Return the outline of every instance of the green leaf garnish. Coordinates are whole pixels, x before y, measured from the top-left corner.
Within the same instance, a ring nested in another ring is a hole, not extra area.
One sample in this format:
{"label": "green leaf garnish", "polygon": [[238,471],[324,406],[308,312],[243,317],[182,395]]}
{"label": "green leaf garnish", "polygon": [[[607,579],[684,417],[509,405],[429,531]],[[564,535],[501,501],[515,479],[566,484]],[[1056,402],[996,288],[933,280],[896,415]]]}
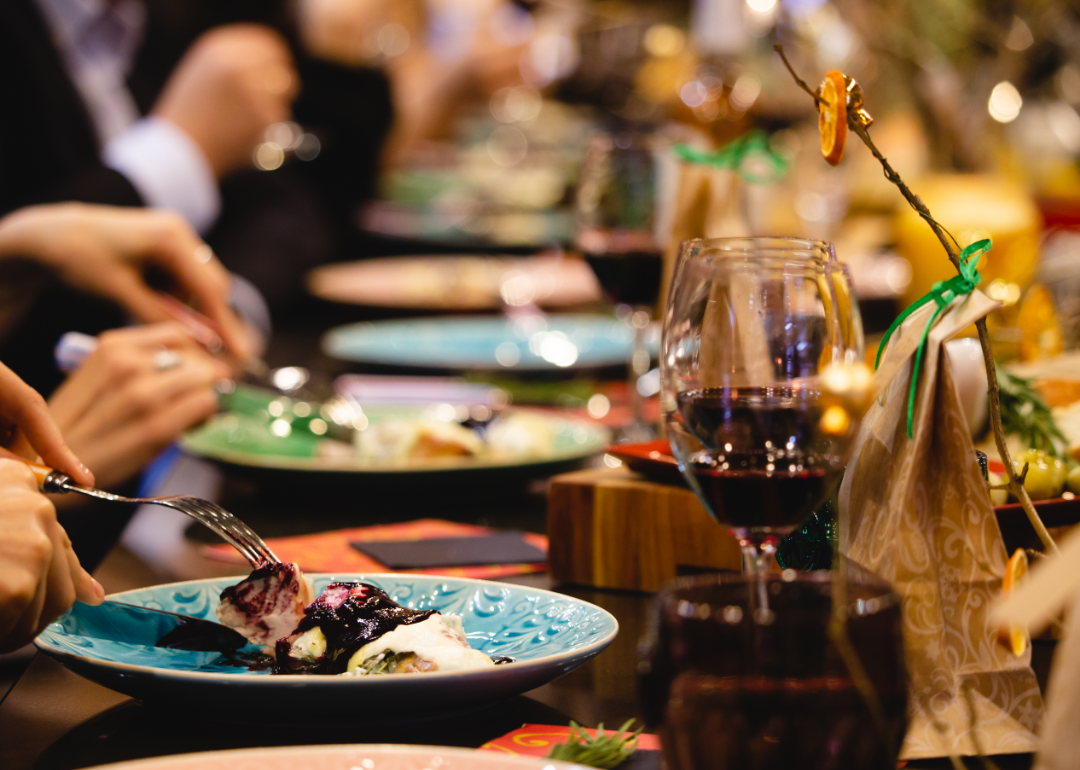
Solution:
{"label": "green leaf garnish", "polygon": [[1050,408],[1031,384],[1031,380],[1010,374],[999,368],[997,372],[1000,397],[1002,424],[1005,434],[1017,433],[1026,447],[1043,451],[1054,457],[1067,460],[1067,440],[1054,421]]}
{"label": "green leaf garnish", "polygon": [[605,734],[602,722],[598,725],[595,737],[591,737],[586,730],[575,722],[570,721],[570,735],[565,742],[552,746],[547,758],[569,762],[604,769],[616,767],[632,755],[637,747],[637,739],[643,728],[629,732],[634,720],[630,718],[619,729],[609,734]]}

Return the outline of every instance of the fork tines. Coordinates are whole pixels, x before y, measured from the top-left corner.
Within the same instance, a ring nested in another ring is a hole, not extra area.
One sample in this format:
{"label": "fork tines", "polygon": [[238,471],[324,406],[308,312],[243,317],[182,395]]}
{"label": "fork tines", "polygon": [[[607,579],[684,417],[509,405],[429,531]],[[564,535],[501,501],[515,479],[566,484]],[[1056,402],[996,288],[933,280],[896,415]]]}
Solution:
{"label": "fork tines", "polygon": [[169,506],[194,517],[216,532],[229,542],[255,567],[268,563],[280,563],[280,560],[266,544],[249,526],[232,514],[212,502],[190,496],[174,496],[161,499]]}

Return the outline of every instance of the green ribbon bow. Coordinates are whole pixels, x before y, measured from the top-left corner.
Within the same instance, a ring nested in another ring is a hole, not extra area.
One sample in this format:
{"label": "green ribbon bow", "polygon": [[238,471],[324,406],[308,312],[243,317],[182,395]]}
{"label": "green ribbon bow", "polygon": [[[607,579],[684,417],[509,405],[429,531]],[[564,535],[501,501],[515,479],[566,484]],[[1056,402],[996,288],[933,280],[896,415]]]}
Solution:
{"label": "green ribbon bow", "polygon": [[875,362],[875,371],[878,367],[883,353],[893,332],[915,311],[932,301],[936,303],[937,307],[928,321],[923,331],[913,367],[908,400],[907,419],[907,436],[913,438],[913,415],[918,377],[924,351],[929,332],[940,315],[957,296],[971,293],[981,281],[981,275],[976,271],[980,256],[992,247],[990,239],[982,239],[970,245],[962,250],[959,257],[960,273],[948,280],[935,283],[929,292],[906,309],[891,325],[886,332],[879,347]]}
{"label": "green ribbon bow", "polygon": [[[717,152],[706,151],[683,144],[674,145],[673,151],[679,159],[692,164],[705,165],[734,171],[747,181],[756,184],[768,184],[777,181],[785,176],[789,167],[789,163],[770,146],[768,136],[761,130],[752,130],[730,142]],[[758,174],[747,168],[745,164],[750,158],[762,161],[768,169],[768,174]]]}

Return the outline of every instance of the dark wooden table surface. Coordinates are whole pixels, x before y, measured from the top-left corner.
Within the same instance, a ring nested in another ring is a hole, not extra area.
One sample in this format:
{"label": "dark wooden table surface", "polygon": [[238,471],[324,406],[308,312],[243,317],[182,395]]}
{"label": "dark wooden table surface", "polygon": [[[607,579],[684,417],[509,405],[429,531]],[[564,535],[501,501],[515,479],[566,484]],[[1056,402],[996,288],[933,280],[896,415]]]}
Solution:
{"label": "dark wooden table surface", "polygon": [[[272,723],[249,723],[241,713],[225,719],[137,701],[79,677],[43,654],[37,653],[0,704],[0,767],[4,770],[69,770],[124,760],[186,752],[260,746],[343,743],[412,743],[475,747],[528,723],[566,725],[571,719],[590,726],[616,726],[631,717],[640,717],[635,678],[637,641],[643,634],[650,602],[649,596],[565,586],[555,588],[608,609],[620,621],[620,634],[606,651],[575,671],[546,686],[478,712],[434,722],[368,727],[345,714],[295,715],[282,703],[282,719]],[[487,484],[481,490],[446,486],[409,495],[395,487],[365,491],[349,484],[283,493],[265,479],[229,479],[222,501],[266,537],[424,517],[441,517],[465,522],[543,531],[544,495],[536,486]],[[144,561],[122,546],[115,549],[96,574],[109,593],[173,580],[241,573],[241,568],[205,559],[194,537],[208,539],[194,530],[174,545],[169,564],[183,563],[183,569],[170,571]],[[546,575],[528,575],[509,580],[545,588],[553,587]]]}
{"label": "dark wooden table surface", "polygon": [[[644,594],[552,585],[546,574],[510,578],[514,582],[559,590],[603,607],[617,617],[621,631],[610,647],[585,665],[547,685],[480,711],[432,722],[368,726],[343,714],[295,715],[283,704],[279,721],[250,722],[242,713],[223,717],[134,700],[79,677],[44,655],[37,653],[0,704],[0,770],[70,770],[131,759],[190,752],[262,746],[355,743],[405,743],[475,747],[528,723],[566,725],[571,719],[588,726],[617,726],[630,717],[642,718],[636,680],[637,646],[645,631],[652,597]],[[545,502],[542,485],[485,483],[474,488],[445,485],[427,489],[363,488],[348,484],[316,488],[275,484],[272,478],[232,478],[225,483],[221,501],[266,537],[427,517],[538,531],[543,531]],[[191,530],[169,545],[167,558],[151,564],[121,546],[114,550],[96,574],[109,592],[183,579],[239,574],[241,569],[204,558],[198,540],[211,540],[200,530]],[[1030,766],[1030,756],[994,758],[1000,770],[1021,770]],[[0,664],[0,699],[13,669]],[[949,768],[948,760],[914,763],[908,767]]]}

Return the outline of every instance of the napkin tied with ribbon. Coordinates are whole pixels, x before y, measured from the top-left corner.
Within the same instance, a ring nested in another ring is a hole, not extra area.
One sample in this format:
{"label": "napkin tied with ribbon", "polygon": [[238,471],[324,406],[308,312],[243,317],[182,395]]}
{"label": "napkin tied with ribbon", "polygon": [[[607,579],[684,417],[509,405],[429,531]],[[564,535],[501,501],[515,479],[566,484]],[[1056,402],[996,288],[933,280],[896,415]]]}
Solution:
{"label": "napkin tied with ribbon", "polygon": [[889,383],[865,415],[839,496],[841,553],[891,582],[903,601],[904,648],[909,676],[909,725],[901,751],[901,759],[1033,752],[1038,744],[1034,733],[1044,706],[1030,662],[1030,650],[1018,658],[996,642],[996,626],[988,621],[989,609],[1000,593],[1007,555],[985,484],[976,463],[974,449],[943,343],[997,307],[967,276],[967,285],[937,292],[895,327],[874,378]]}
{"label": "napkin tied with ribbon", "polygon": [[752,131],[730,142],[718,151],[711,151],[685,145],[675,145],[672,152],[679,163],[678,191],[675,199],[670,232],[665,248],[659,311],[663,311],[680,245],[683,241],[698,238],[743,237],[752,234],[744,204],[744,184],[766,184],[777,181],[787,173],[788,163],[770,147],[767,135],[760,131]]}

